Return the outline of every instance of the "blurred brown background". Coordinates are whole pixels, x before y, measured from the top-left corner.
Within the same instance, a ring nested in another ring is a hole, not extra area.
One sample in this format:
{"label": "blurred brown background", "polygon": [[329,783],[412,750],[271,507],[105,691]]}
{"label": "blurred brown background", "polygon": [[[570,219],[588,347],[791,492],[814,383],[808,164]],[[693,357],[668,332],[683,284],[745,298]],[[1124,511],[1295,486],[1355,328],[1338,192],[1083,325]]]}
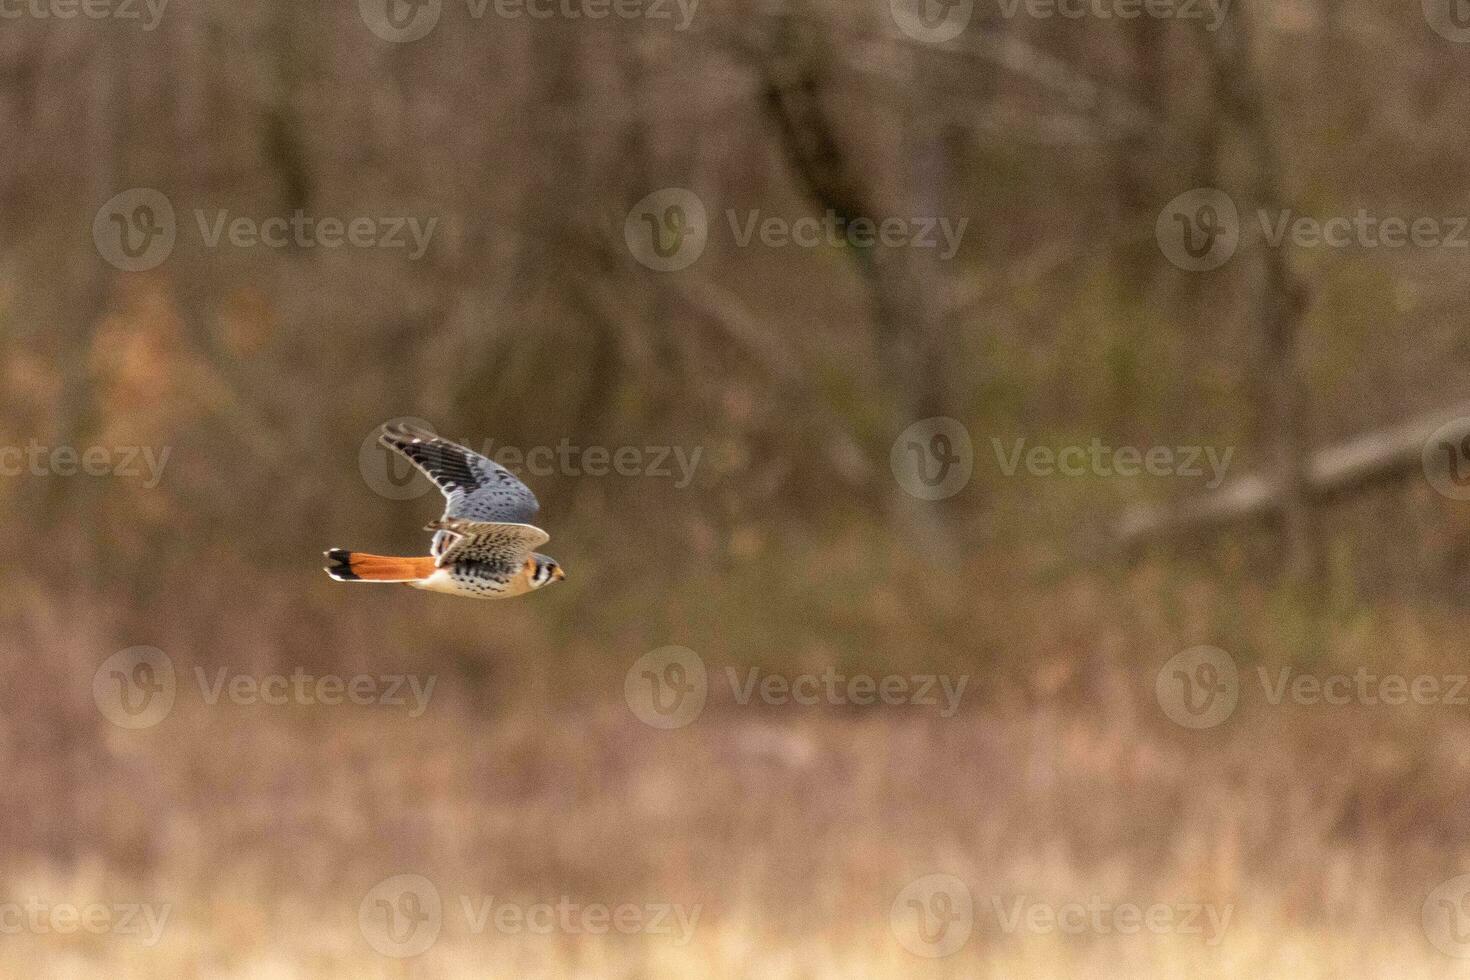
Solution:
{"label": "blurred brown background", "polygon": [[[0,971],[9,976],[351,977],[1450,976],[1470,957],[1470,717],[1464,652],[1470,527],[1466,299],[1470,19],[1459,2],[948,1],[364,0],[360,3],[0,0],[0,759]],[[420,554],[441,501],[372,442],[381,423],[408,416],[514,465],[535,489],[567,581],[540,595],[494,604],[328,581],[322,548]]]}

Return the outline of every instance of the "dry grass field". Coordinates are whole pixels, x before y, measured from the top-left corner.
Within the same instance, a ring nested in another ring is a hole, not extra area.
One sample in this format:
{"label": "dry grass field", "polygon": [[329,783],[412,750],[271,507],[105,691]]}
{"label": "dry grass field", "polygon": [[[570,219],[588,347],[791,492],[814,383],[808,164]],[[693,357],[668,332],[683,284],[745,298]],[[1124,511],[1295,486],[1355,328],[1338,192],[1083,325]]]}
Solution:
{"label": "dry grass field", "polygon": [[[1211,621],[1236,617],[1236,644],[1276,616],[1267,591],[1162,590],[1157,567],[1115,584],[1083,577],[1036,596],[1013,592],[1004,624],[979,610],[962,627],[1025,648],[1025,669],[974,671],[954,712],[944,704],[807,704],[738,697],[750,665],[707,655],[709,699],[689,724],[664,730],[640,722],[623,682],[639,651],[614,651],[599,669],[584,661],[575,699],[555,662],[521,671],[508,698],[491,712],[463,679],[439,675],[426,700],[330,706],[217,697],[176,649],[176,700],[159,723],[132,731],[104,721],[84,671],[8,657],[1,742],[7,778],[0,971],[9,977],[1034,977],[1083,976],[1429,977],[1462,975],[1465,953],[1431,893],[1470,860],[1470,708],[1462,704],[1329,704],[1273,694],[1282,667],[1319,679],[1356,672],[1370,650],[1398,650],[1392,671],[1412,677],[1463,674],[1452,651],[1468,620],[1449,614],[1431,629],[1389,608],[1326,624],[1320,661],[1287,665],[1263,635],[1258,661],[1241,656],[1236,708],[1221,724],[1195,730],[1170,722],[1154,681],[1184,634],[1202,635]],[[379,650],[371,674],[387,673],[393,656]]]}

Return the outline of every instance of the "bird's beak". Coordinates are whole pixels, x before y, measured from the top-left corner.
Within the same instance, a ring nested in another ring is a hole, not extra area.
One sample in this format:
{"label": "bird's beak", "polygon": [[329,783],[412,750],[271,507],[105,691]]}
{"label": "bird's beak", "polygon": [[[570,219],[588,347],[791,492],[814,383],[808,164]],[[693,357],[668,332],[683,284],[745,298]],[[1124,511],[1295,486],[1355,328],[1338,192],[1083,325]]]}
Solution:
{"label": "bird's beak", "polygon": [[553,570],[553,578],[556,582],[565,579],[565,574],[562,568],[559,566]]}

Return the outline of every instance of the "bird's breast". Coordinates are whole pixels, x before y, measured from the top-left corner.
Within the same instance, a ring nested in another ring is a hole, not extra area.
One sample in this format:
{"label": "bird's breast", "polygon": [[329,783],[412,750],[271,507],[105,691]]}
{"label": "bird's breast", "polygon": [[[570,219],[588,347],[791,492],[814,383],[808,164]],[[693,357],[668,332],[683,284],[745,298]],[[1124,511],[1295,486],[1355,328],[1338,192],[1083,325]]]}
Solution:
{"label": "bird's breast", "polygon": [[522,571],[510,572],[494,569],[482,563],[463,562],[452,564],[436,569],[430,575],[410,584],[419,589],[446,594],[482,598],[499,598],[519,595],[529,590],[529,583]]}

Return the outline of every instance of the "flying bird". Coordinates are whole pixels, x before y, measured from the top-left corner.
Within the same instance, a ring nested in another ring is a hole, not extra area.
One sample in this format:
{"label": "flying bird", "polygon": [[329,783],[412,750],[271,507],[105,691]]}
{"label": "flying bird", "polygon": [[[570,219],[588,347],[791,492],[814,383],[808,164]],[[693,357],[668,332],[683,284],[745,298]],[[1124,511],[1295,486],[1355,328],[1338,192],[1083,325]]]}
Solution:
{"label": "flying bird", "polygon": [[521,595],[565,579],[564,572],[555,560],[534,550],[548,541],[551,535],[530,523],[540,508],[532,491],[503,466],[464,447],[409,425],[386,426],[378,439],[381,444],[403,455],[432,481],[447,498],[444,515],[424,528],[434,533],[428,557],[389,557],[339,549],[326,550],[328,576],[338,581],[403,583],[424,590],[477,598],[501,598]]}

